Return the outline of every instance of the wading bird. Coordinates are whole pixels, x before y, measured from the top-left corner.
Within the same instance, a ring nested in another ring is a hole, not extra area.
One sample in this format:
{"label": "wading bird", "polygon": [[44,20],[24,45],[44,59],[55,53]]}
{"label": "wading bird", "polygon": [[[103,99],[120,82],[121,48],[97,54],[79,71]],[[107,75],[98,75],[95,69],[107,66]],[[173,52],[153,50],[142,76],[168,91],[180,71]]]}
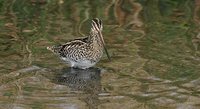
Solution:
{"label": "wading bird", "polygon": [[105,50],[105,52],[109,60],[110,60],[110,57],[105,46],[105,43],[102,35],[103,25],[101,20],[97,18],[96,18],[92,20],[91,24],[91,28],[89,36],[87,37],[76,39],[69,41],[66,43],[61,45],[57,45],[49,47],[46,48],[51,51],[57,55],[63,60],[67,63],[71,65],[69,66],[76,68],[85,69],[93,66],[99,61],[103,54],[103,50]]}

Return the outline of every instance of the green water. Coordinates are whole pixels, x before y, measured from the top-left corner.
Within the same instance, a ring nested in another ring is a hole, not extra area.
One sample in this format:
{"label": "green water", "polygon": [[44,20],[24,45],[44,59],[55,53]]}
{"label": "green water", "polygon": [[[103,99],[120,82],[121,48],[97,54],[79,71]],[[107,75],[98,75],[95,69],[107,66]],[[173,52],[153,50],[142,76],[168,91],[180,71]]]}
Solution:
{"label": "green water", "polygon": [[[0,109],[199,109],[200,107],[200,0],[103,0],[99,1],[91,0],[78,1],[74,0],[0,0],[0,98]],[[90,20],[97,17],[102,19],[104,25],[103,32],[104,39],[109,53],[111,57],[111,61],[108,60],[105,54],[99,63],[93,68],[82,70],[74,69],[70,68],[51,52],[46,49],[47,46],[64,43],[68,40],[88,35],[90,28]]]}

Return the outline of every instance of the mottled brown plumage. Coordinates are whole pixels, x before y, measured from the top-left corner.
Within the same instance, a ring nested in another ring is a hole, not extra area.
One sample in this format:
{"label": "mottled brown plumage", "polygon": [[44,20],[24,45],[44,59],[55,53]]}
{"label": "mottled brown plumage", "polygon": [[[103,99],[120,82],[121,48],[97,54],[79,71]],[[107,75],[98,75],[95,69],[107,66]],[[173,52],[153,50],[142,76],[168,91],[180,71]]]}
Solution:
{"label": "mottled brown plumage", "polygon": [[107,55],[109,59],[111,59],[110,58],[105,47],[105,45],[103,37],[101,32],[102,32],[103,27],[102,22],[100,19],[96,18],[92,20],[92,25],[91,29],[90,34],[88,37],[77,39],[72,40],[64,44],[56,46],[48,47],[46,48],[56,54],[63,60],[69,64],[70,64],[71,67],[74,67],[84,69],[88,68],[93,66],[99,61],[103,54],[103,49],[105,49]]}

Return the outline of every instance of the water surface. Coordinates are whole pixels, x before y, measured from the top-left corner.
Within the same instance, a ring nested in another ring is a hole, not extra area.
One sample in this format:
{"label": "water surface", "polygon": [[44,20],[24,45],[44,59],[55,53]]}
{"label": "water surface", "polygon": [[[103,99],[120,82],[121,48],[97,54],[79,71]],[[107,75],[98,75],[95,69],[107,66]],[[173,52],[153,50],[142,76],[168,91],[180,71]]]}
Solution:
{"label": "water surface", "polygon": [[[65,0],[0,0],[0,83],[0,109],[192,109],[200,108],[200,37],[199,29],[200,25],[200,0],[194,0],[131,0],[93,1],[89,0],[81,1]],[[51,52],[46,49],[47,46],[63,43],[71,39],[88,35],[90,28],[90,20],[97,17],[102,19],[104,24],[103,34],[109,54],[111,55],[111,63],[107,58],[105,54],[100,62],[94,67],[86,70],[82,70],[70,68]]]}

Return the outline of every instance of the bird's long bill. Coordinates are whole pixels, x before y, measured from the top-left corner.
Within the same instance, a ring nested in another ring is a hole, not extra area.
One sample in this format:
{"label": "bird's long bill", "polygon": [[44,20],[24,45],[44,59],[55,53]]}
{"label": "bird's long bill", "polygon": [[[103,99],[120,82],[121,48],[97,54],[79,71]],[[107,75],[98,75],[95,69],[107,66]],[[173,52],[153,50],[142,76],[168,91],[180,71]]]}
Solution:
{"label": "bird's long bill", "polygon": [[100,37],[100,39],[104,48],[104,49],[109,60],[111,60],[110,56],[105,45],[105,43],[101,32],[98,32]]}

